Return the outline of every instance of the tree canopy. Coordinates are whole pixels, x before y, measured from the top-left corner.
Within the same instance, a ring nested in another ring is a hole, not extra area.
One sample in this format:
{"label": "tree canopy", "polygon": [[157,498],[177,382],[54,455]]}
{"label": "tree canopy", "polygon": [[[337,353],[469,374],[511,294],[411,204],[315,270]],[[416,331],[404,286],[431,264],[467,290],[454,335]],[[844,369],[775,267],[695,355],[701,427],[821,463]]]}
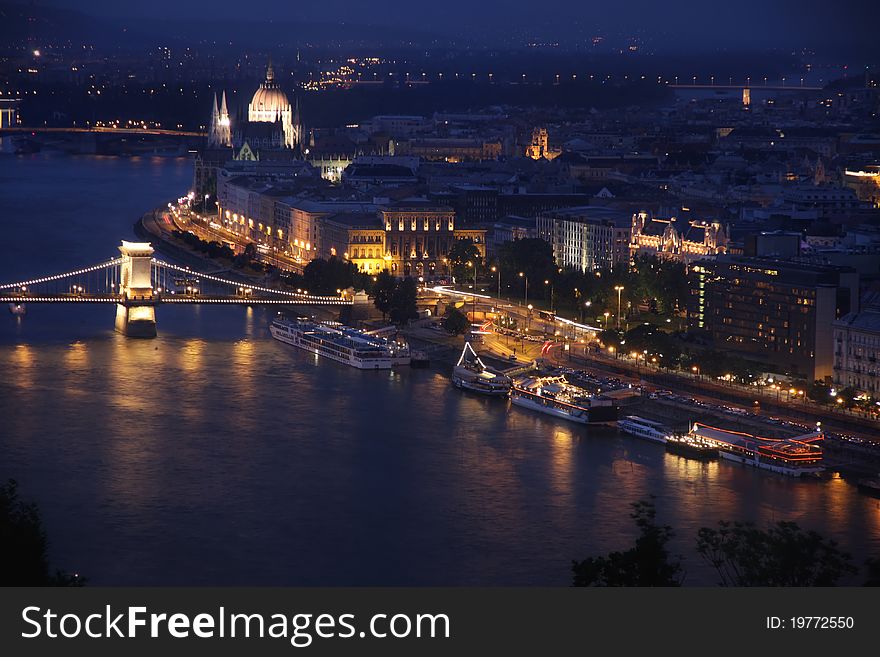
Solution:
{"label": "tree canopy", "polygon": [[61,571],[51,574],[47,553],[48,543],[37,506],[32,503],[26,503],[18,497],[17,482],[10,479],[7,484],[0,487],[0,550],[2,554],[0,561],[0,586],[81,586],[84,580],[78,575],[69,575]]}
{"label": "tree canopy", "polygon": [[478,248],[471,238],[467,238],[455,240],[447,255],[448,260],[455,278],[459,282],[463,282],[467,279],[471,279],[474,275],[481,262],[481,256]]}
{"label": "tree canopy", "polygon": [[[697,532],[696,553],[717,572],[720,586],[835,586],[844,576],[855,574],[858,569],[852,565],[850,556],[839,548],[836,542],[813,531],[803,529],[793,522],[782,520],[763,529],[750,522],[733,522],[721,521],[716,528],[702,527]],[[674,536],[672,528],[656,524],[654,503],[652,499],[634,503],[631,515],[640,531],[633,547],[605,555],[572,562],[573,586],[679,586],[685,581],[681,558],[669,555],[668,543]],[[880,560],[868,559],[865,585],[880,586]]]}
{"label": "tree canopy", "polygon": [[470,322],[465,314],[453,306],[449,306],[446,311],[442,324],[443,328],[448,332],[454,335],[462,335],[466,333],[470,330]]}
{"label": "tree canopy", "polygon": [[382,312],[383,317],[388,316],[395,324],[404,324],[418,316],[417,309],[417,287],[415,281],[411,278],[398,279],[392,276],[387,270],[383,270],[377,277],[372,289],[375,307]]}
{"label": "tree canopy", "polygon": [[607,556],[592,557],[582,561],[572,561],[573,586],[579,587],[596,586],[642,586],[659,587],[680,586],[683,579],[682,569],[680,559],[670,555],[667,545],[674,534],[670,526],[661,526],[656,523],[656,511],[653,501],[641,501],[633,504],[633,512],[631,516],[639,530],[639,535],[633,547],[625,551],[610,552]]}
{"label": "tree canopy", "polygon": [[722,586],[834,586],[843,575],[856,572],[848,554],[841,551],[835,541],[823,537],[816,532],[803,530],[794,522],[780,521],[764,530],[751,523],[738,523],[720,522],[718,528],[701,528],[698,533],[697,552],[717,571]]}

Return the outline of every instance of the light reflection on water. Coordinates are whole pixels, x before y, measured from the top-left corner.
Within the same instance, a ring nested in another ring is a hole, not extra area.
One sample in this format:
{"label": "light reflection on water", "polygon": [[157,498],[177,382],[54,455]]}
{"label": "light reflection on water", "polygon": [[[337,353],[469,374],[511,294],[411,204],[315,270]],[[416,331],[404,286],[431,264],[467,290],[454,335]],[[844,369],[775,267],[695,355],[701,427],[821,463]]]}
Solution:
{"label": "light reflection on water", "polygon": [[[31,307],[20,323],[10,316],[0,320],[0,478],[16,477],[25,496],[40,502],[57,566],[86,573],[95,584],[568,584],[571,559],[628,547],[635,535],[629,504],[655,494],[661,520],[677,529],[675,551],[687,555],[689,583],[713,583],[713,577],[692,553],[696,529],[722,519],[764,522],[789,519],[833,536],[861,559],[880,547],[880,505],[845,482],[799,482],[725,463],[702,463],[667,454],[661,447],[600,428],[584,428],[455,390],[437,369],[365,373],[322,360],[271,340],[266,327],[272,313],[259,309],[160,307],[157,340],[130,340],[114,333],[112,309]],[[81,229],[106,236],[110,247],[141,210],[163,199],[137,197],[138,173],[175,196],[188,182],[178,163],[77,159],[74,186],[93,186],[91,196],[76,191],[75,235],[45,233],[52,267],[61,268],[100,259],[83,240],[82,250],[66,251]],[[0,201],[14,210],[25,207],[38,179],[63,187],[70,160],[48,158],[0,163],[0,182],[26,176],[23,193],[14,185],[0,186]],[[33,273],[32,260],[4,243],[0,249],[0,281]],[[133,194],[111,219],[99,213],[107,193],[92,180],[104,177],[123,198],[129,185]],[[4,214],[0,220],[6,235],[24,235]],[[43,223],[69,220],[46,205]]]}

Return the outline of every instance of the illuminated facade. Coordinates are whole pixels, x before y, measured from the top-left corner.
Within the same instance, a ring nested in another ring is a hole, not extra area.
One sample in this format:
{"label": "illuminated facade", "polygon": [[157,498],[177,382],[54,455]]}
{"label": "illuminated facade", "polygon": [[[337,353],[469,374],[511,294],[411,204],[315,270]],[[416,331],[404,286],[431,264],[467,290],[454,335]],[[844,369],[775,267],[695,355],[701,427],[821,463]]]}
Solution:
{"label": "illuminated facade", "polygon": [[526,147],[525,156],[537,160],[544,158],[550,160],[554,159],[561,154],[561,149],[551,149],[549,143],[549,134],[546,128],[540,127],[535,127],[532,133],[531,143]]}
{"label": "illuminated facade", "polygon": [[10,128],[19,125],[18,108],[19,101],[16,99],[12,99],[0,98],[0,128]]}
{"label": "illuminated facade", "polygon": [[583,272],[605,269],[613,269],[621,264],[626,265],[629,261],[629,216],[603,206],[586,206],[557,210],[540,214],[536,220],[537,235],[552,245],[555,260],[558,266],[575,268]]}
{"label": "illuminated facade", "polygon": [[119,249],[121,257],[119,290],[123,300],[117,304],[115,327],[117,331],[131,337],[156,337],[155,301],[153,297],[152,264],[153,249],[149,243],[138,243],[123,241]]}
{"label": "illuminated facade", "polygon": [[693,330],[708,333],[716,348],[732,351],[766,364],[768,371],[784,372],[811,380],[831,380],[834,362],[832,328],[835,320],[858,308],[859,274],[852,268],[812,265],[769,258],[723,255],[711,260],[703,260],[693,264],[688,309],[689,326]]}
{"label": "illuminated facade", "polygon": [[208,143],[210,147],[232,147],[231,122],[227,106],[225,90],[223,91],[221,104],[219,110],[218,108],[216,92],[214,96],[211,122],[209,126]]}
{"label": "illuminated facade", "polygon": [[429,202],[401,202],[401,204],[380,209],[379,213],[385,232],[385,256],[386,267],[394,276],[430,276],[447,273],[447,256],[456,239],[471,239],[479,250],[481,258],[485,258],[485,231],[477,229],[455,230],[455,211],[448,207],[435,205]]}
{"label": "illuminated facade", "polygon": [[705,257],[726,253],[730,239],[727,227],[717,221],[708,221],[682,217],[658,218],[643,211],[632,215],[632,223],[630,249],[633,256],[644,254],[690,262]]}
{"label": "illuminated facade", "polygon": [[880,294],[875,293],[870,302],[866,304],[861,312],[847,314],[834,324],[834,382],[843,387],[850,387],[875,397],[880,396],[880,329]]}
{"label": "illuminated facade", "polygon": [[387,268],[388,264],[385,258],[385,230],[377,225],[373,227],[354,227],[348,231],[348,248],[347,255],[343,254],[356,265],[358,269],[367,273],[376,274]]}
{"label": "illuminated facade", "polygon": [[233,146],[238,152],[238,157],[246,159],[260,159],[260,151],[286,149],[292,149],[302,146],[303,132],[299,114],[299,105],[292,106],[287,96],[276,81],[273,67],[270,61],[267,67],[265,79],[255,92],[247,108],[247,118],[233,118],[227,108],[225,90],[218,109],[216,94],[211,119],[208,129],[208,146],[212,148]]}
{"label": "illuminated facade", "polygon": [[843,182],[845,186],[853,190],[859,200],[869,202],[874,208],[880,208],[880,166],[874,166],[859,170],[845,170]]}

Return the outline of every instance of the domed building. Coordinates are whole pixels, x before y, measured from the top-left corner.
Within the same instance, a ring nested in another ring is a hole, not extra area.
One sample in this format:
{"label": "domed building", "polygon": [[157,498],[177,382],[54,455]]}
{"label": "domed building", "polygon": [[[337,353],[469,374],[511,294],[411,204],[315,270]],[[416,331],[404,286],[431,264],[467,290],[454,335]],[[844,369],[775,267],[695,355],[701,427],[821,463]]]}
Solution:
{"label": "domed building", "polygon": [[208,137],[208,147],[232,147],[238,150],[238,159],[260,159],[260,152],[298,149],[302,142],[302,127],[300,123],[298,103],[294,109],[287,96],[275,79],[274,69],[270,61],[267,67],[266,77],[255,92],[247,108],[246,119],[240,111],[235,118],[230,117],[226,105],[225,91],[218,112],[216,95]]}
{"label": "domed building", "polygon": [[248,122],[253,123],[276,123],[280,122],[283,133],[284,147],[293,148],[298,142],[297,130],[294,125],[294,118],[292,108],[287,96],[275,81],[274,71],[270,60],[267,68],[266,77],[254,94],[248,108]]}

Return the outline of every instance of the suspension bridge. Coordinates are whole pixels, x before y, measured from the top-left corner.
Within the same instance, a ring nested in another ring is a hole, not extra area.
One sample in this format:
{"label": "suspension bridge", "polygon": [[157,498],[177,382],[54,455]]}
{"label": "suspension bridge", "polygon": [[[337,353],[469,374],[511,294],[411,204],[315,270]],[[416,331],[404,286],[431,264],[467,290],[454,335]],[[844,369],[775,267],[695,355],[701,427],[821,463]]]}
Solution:
{"label": "suspension bridge", "polygon": [[156,337],[156,308],[160,303],[287,306],[348,306],[353,301],[342,296],[309,295],[307,291],[287,291],[223,278],[217,275],[194,271],[189,268],[155,259],[151,244],[122,241],[119,257],[72,271],[6,284],[0,284],[0,302],[9,303],[14,312],[19,311],[27,304],[116,304],[116,330],[131,337]]}

